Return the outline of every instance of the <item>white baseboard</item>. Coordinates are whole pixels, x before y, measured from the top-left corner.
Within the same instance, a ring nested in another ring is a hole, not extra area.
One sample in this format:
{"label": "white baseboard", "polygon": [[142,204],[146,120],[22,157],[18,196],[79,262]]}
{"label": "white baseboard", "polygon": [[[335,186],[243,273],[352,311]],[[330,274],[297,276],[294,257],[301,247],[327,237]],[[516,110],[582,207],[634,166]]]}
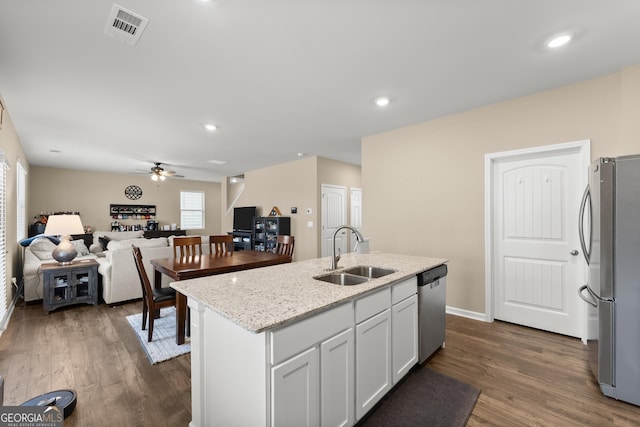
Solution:
{"label": "white baseboard", "polygon": [[475,312],[467,310],[460,309],[455,307],[446,306],[446,313],[458,316],[469,318],[475,320],[486,322],[486,317],[484,313]]}

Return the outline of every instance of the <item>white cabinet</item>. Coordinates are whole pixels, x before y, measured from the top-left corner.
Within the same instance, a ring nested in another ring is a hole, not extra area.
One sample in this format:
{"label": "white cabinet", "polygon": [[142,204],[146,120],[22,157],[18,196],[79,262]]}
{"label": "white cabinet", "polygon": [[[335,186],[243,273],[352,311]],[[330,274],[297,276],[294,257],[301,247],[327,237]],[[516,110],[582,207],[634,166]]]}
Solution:
{"label": "white cabinet", "polygon": [[260,427],[301,426],[352,426],[364,416],[416,362],[418,353],[416,278],[412,277],[316,314],[268,331],[253,333],[230,321],[202,303],[190,298],[192,338],[192,427],[246,425]]}
{"label": "white cabinet", "polygon": [[358,420],[369,411],[391,388],[391,318],[390,309],[387,310],[356,326],[356,416]]}
{"label": "white cabinet", "polygon": [[314,347],[305,352],[286,361],[272,368],[272,382],[271,405],[272,426],[310,427],[319,425],[320,402],[319,397],[319,372],[318,349]]}
{"label": "white cabinet", "polygon": [[323,342],[320,346],[321,363],[320,374],[321,378],[320,382],[321,396],[320,402],[321,408],[321,426],[325,427],[342,426],[351,426],[354,420],[354,332],[351,328]]}
{"label": "white cabinet", "polygon": [[356,320],[361,322],[356,325],[355,337],[356,349],[356,419],[360,419],[365,414],[390,390],[392,378],[391,371],[391,307],[390,288],[384,290],[360,299],[356,301]]}
{"label": "white cabinet", "polygon": [[415,277],[392,285],[392,358],[393,384],[395,384],[410,371],[410,370],[418,361],[419,356],[418,313],[417,284],[417,280]]}
{"label": "white cabinet", "polygon": [[272,373],[271,406],[271,426],[339,426],[352,425],[354,418],[354,335],[353,328],[354,316],[352,303],[348,303],[274,331],[270,333]]}
{"label": "white cabinet", "polygon": [[408,373],[411,368],[418,362],[419,351],[418,342],[418,305],[417,294],[414,295],[392,306],[392,344],[393,352],[392,356],[393,366],[393,384],[395,384]]}

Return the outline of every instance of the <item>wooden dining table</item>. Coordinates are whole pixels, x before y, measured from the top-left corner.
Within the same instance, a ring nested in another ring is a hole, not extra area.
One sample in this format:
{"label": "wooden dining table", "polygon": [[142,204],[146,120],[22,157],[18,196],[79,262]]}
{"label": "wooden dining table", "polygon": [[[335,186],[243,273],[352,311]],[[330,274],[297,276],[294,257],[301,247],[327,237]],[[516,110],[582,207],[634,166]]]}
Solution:
{"label": "wooden dining table", "polygon": [[[212,254],[207,254],[185,257],[155,259],[149,260],[154,269],[154,287],[159,288],[162,283],[162,274],[166,275],[175,281],[183,280],[250,269],[258,268],[291,262],[291,256],[251,250],[242,250],[220,255]],[[178,345],[185,343],[185,329],[187,309],[187,297],[179,292],[176,292],[176,341]]]}

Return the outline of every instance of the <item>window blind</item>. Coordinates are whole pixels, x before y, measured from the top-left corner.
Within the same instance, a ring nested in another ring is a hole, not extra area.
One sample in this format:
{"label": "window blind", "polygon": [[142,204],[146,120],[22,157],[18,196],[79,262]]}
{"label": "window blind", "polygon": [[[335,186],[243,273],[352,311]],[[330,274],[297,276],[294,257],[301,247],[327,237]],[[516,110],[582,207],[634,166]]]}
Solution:
{"label": "window blind", "polygon": [[18,243],[27,237],[26,224],[26,171],[22,165],[18,160],[16,171],[17,169],[16,185],[17,207],[16,212],[17,220],[16,229],[17,239]]}
{"label": "window blind", "polygon": [[181,222],[180,226],[182,230],[197,229],[202,229],[205,227],[204,222],[205,213],[204,204],[204,192],[194,191],[181,191],[180,196]]}
{"label": "window blind", "polygon": [[6,241],[6,174],[8,167],[3,153],[0,149],[0,233],[0,325],[4,325],[6,320],[5,318],[7,314],[7,291],[6,250],[7,246]]}

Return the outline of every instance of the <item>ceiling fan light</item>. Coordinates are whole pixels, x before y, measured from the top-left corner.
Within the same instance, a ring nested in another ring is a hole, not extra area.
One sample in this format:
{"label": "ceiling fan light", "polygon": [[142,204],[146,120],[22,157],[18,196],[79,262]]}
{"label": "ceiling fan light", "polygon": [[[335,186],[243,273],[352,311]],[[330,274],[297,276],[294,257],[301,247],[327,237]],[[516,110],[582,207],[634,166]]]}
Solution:
{"label": "ceiling fan light", "polygon": [[159,177],[161,181],[163,181],[167,178],[163,175],[160,175]]}
{"label": "ceiling fan light", "polygon": [[158,181],[158,175],[156,174],[152,174],[151,177],[152,180],[154,181]]}

